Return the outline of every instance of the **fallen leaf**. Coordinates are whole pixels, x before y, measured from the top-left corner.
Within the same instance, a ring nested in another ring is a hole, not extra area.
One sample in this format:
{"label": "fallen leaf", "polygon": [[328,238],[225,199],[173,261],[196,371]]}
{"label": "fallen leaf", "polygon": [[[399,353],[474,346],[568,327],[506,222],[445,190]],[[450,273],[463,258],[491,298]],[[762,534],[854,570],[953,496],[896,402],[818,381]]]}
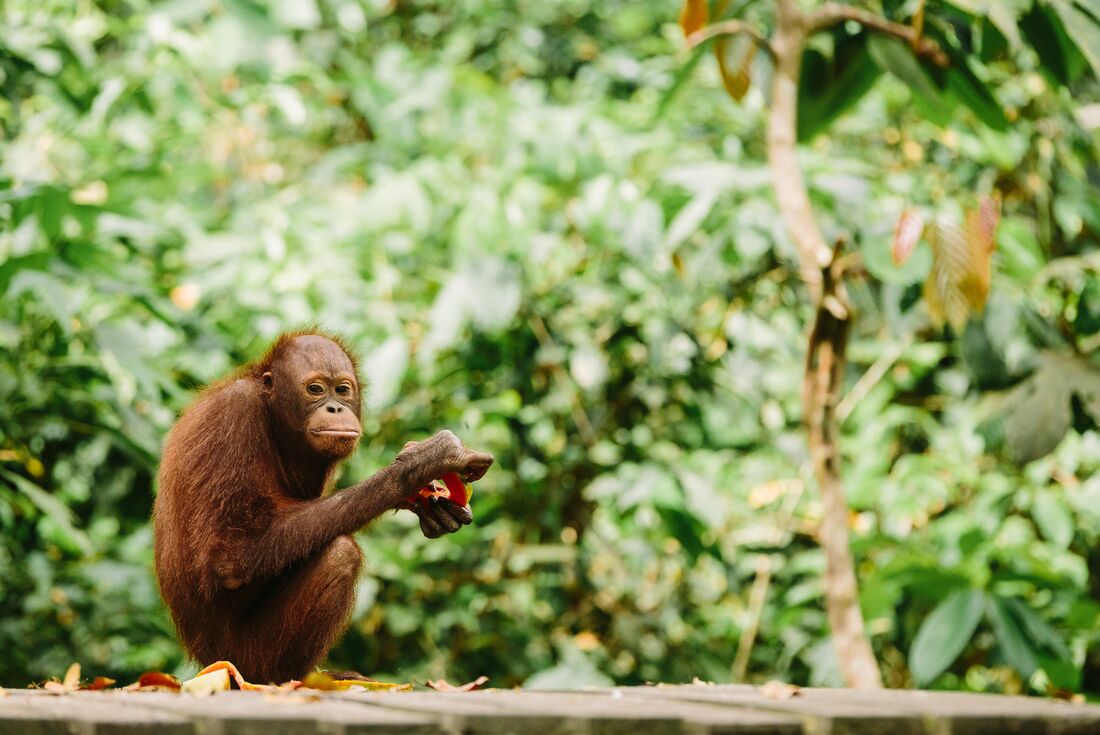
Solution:
{"label": "fallen leaf", "polygon": [[43,688],[47,691],[54,694],[64,694],[78,690],[81,668],[79,663],[73,663],[68,668],[62,681],[52,680],[48,681],[43,684]]}
{"label": "fallen leaf", "polygon": [[776,680],[772,680],[762,685],[759,689],[760,693],[766,698],[776,700],[786,700],[798,695],[801,691],[799,686]]}
{"label": "fallen leaf", "polygon": [[181,686],[181,692],[202,696],[207,696],[217,692],[230,690],[230,674],[227,669],[223,668],[205,673],[201,673],[194,678],[184,682]]}
{"label": "fallen leaf", "polygon": [[86,691],[98,691],[113,686],[117,681],[108,677],[98,676],[97,675],[91,683],[81,686],[80,689]]}
{"label": "fallen leaf", "polygon": [[147,672],[142,674],[136,682],[125,687],[126,690],[157,691],[169,691],[178,692],[181,688],[181,683],[177,678],[171,675],[160,672]]}
{"label": "fallen leaf", "polygon": [[311,672],[305,676],[298,687],[326,691],[344,691],[357,687],[372,691],[403,691],[413,689],[411,684],[390,683],[373,680],[365,677],[353,679],[337,679],[323,672]]}
{"label": "fallen leaf", "polygon": [[75,662],[70,665],[61,684],[68,690],[75,690],[79,685],[81,670],[80,664]]}
{"label": "fallen leaf", "polygon": [[426,684],[429,688],[443,692],[468,692],[478,689],[490,679],[486,676],[480,676],[473,681],[458,686],[450,685],[445,679],[435,680],[428,680]]}

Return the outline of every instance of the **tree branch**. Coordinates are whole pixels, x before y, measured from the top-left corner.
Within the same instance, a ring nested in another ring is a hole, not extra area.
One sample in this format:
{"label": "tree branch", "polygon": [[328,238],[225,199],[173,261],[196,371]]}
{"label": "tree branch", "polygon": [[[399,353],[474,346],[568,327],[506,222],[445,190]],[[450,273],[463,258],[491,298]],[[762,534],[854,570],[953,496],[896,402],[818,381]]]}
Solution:
{"label": "tree branch", "polygon": [[776,56],[766,134],[767,153],[780,215],[799,254],[799,275],[809,290],[812,302],[816,303],[821,290],[821,269],[830,263],[830,250],[815,218],[797,157],[797,99],[802,54],[806,40],[805,26],[806,18],[795,0],[776,0],[776,27],[771,42]]}
{"label": "tree branch", "polygon": [[840,241],[835,249],[828,246],[815,217],[797,156],[797,106],[801,60],[809,34],[816,28],[810,19],[826,20],[825,16],[803,12],[798,0],[775,0],[776,19],[771,41],[776,60],[767,123],[767,153],[780,214],[799,255],[799,271],[810,292],[816,316],[809,337],[804,375],[802,402],[814,472],[821,495],[823,513],[818,539],[827,560],[824,587],[826,612],[844,684],[858,688],[881,688],[881,675],[866,633],[858,596],[858,586],[848,538],[848,512],[841,479],[836,406],[842,383],[848,333],[851,316],[844,285]]}
{"label": "tree branch", "polygon": [[947,67],[951,61],[935,40],[925,37],[914,27],[889,20],[874,12],[857,7],[834,2],[827,2],[806,17],[808,32],[812,34],[835,24],[851,20],[870,30],[897,38],[908,43],[917,55],[927,59],[939,67]]}
{"label": "tree branch", "polygon": [[822,500],[822,518],[819,530],[819,542],[826,556],[825,588],[826,611],[843,678],[848,686],[859,688],[881,688],[881,677],[873,652],[865,633],[848,530],[848,510],[840,474],[839,425],[836,413],[845,367],[845,356],[851,320],[851,311],[839,263],[843,241],[838,240],[831,256],[831,262],[822,269],[821,292],[807,350],[802,396],[811,457]]}
{"label": "tree branch", "polygon": [[762,48],[774,57],[774,52],[768,40],[756,29],[736,19],[730,19],[704,27],[694,32],[686,38],[687,49],[692,49],[707,41],[720,36],[742,34],[748,35],[758,47]]}

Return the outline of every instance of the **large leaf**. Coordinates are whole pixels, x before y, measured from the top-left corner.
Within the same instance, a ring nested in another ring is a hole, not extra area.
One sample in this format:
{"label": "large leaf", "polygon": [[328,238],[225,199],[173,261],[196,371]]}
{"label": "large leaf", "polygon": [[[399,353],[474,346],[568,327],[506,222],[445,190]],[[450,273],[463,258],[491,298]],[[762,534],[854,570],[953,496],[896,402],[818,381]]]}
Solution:
{"label": "large leaf", "polygon": [[1006,38],[1015,45],[1019,45],[1020,39],[1017,26],[1019,17],[1031,4],[1032,0],[951,0],[950,4],[973,15],[987,17]]}
{"label": "large leaf", "polygon": [[960,590],[944,599],[923,622],[914,639],[909,655],[909,667],[918,686],[926,686],[947,669],[963,650],[971,638],[982,616],[984,596],[980,590]]}
{"label": "large leaf", "polygon": [[[1050,0],[1050,4],[1062,20],[1065,31],[1088,61],[1094,73],[1100,77],[1100,11],[1093,7],[1095,3],[1090,0],[1080,0],[1076,3],[1065,0]],[[1088,6],[1089,10],[1085,11],[1084,6]]]}
{"label": "large leaf", "polygon": [[996,130],[1006,130],[1009,124],[1003,109],[984,82],[979,79],[970,68],[967,57],[956,57],[947,72],[947,86],[954,96],[970,109],[981,122]]}
{"label": "large leaf", "polygon": [[1073,398],[1077,398],[1084,411],[1095,420],[1100,421],[1100,370],[1080,357],[1054,352],[1043,352],[1038,369],[1025,381],[1008,393],[1005,398],[1004,437],[1010,455],[1016,462],[1023,464],[1044,456],[1058,446],[1073,421]]}
{"label": "large leaf", "polygon": [[1018,671],[1026,682],[1038,667],[1039,654],[1032,642],[1028,632],[1014,614],[1014,607],[1011,600],[990,595],[987,601],[986,609],[995,634],[998,645],[1007,663]]}
{"label": "large leaf", "polygon": [[923,96],[932,101],[940,101],[943,96],[935,81],[918,60],[909,46],[896,39],[876,35],[869,40],[868,47],[870,55],[878,65],[908,85],[914,92]]}
{"label": "large leaf", "polygon": [[867,47],[867,33],[837,43],[833,58],[829,59],[816,49],[808,49],[803,56],[803,70],[800,80],[798,102],[798,137],[800,141],[807,141],[824,130],[838,117],[857,103],[870,89],[881,74],[880,68],[873,63]]}
{"label": "large leaf", "polygon": [[1065,35],[1060,22],[1050,9],[1037,4],[1020,20],[1020,28],[1042,63],[1041,69],[1061,84],[1069,84],[1071,80],[1069,66],[1063,41]]}
{"label": "large leaf", "polygon": [[971,315],[981,312],[988,298],[991,285],[991,262],[999,213],[996,203],[986,197],[977,207],[965,212],[962,227],[946,217],[939,217],[924,230],[933,251],[933,265],[924,287],[924,296],[933,320],[939,325],[949,323],[960,333]]}

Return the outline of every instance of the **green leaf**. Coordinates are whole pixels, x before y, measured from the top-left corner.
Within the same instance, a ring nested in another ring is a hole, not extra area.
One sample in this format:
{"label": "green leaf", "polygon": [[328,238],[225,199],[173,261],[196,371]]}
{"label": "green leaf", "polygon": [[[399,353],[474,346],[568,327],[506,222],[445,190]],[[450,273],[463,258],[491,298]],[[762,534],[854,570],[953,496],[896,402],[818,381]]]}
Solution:
{"label": "green leaf", "polygon": [[1064,33],[1058,20],[1048,8],[1036,5],[1032,10],[1021,18],[1020,28],[1042,63],[1042,70],[1061,84],[1069,84],[1071,80],[1069,67],[1063,46]]}
{"label": "green leaf", "polygon": [[85,532],[75,526],[75,518],[71,509],[59,498],[27,479],[13,472],[0,469],[0,475],[14,485],[25,497],[29,499],[40,512],[56,526],[56,541],[69,550],[88,556],[94,554],[95,548]]}
{"label": "green leaf", "polygon": [[1100,330],[1100,280],[1094,277],[1089,277],[1078,299],[1076,314],[1074,321],[1074,329],[1078,334],[1083,336],[1095,334]]}
{"label": "green leaf", "polygon": [[1061,19],[1066,33],[1073,40],[1078,50],[1086,57],[1095,75],[1100,76],[1100,20],[1080,8],[1067,0],[1049,0],[1052,6]]}
{"label": "green leaf", "polygon": [[1072,424],[1073,416],[1072,399],[1077,395],[1083,409],[1095,420],[1100,419],[1100,370],[1077,356],[1048,351],[1042,353],[1038,369],[1025,381],[1011,390],[1005,398],[1004,436],[1012,458],[1021,465],[1044,456],[1056,448]]}
{"label": "green leaf", "polygon": [[817,50],[810,49],[805,52],[803,58],[803,73],[800,80],[798,103],[798,137],[800,141],[807,141],[824,130],[837,118],[857,103],[871,88],[882,72],[873,62],[867,49],[867,34],[862,34],[853,39],[838,44],[833,60],[829,60]]}
{"label": "green leaf", "polygon": [[998,645],[1007,663],[1017,670],[1025,681],[1030,679],[1038,667],[1038,654],[1030,642],[1028,634],[1013,614],[1013,601],[991,595],[987,601],[986,610],[993,628]]}
{"label": "green leaf", "polygon": [[1033,519],[1045,538],[1053,545],[1064,550],[1068,547],[1073,537],[1073,519],[1064,501],[1051,491],[1041,491],[1034,500],[1031,511]]}
{"label": "green leaf", "polygon": [[1002,108],[988,88],[970,69],[966,57],[956,57],[946,75],[948,89],[965,105],[972,111],[981,122],[996,130],[1006,130],[1009,124]]}
{"label": "green leaf", "polygon": [[1002,598],[1004,603],[1037,647],[1055,655],[1063,660],[1071,659],[1071,654],[1062,638],[1052,626],[1043,619],[1029,606],[1021,600],[1014,598]]}
{"label": "green leaf", "polygon": [[706,44],[701,44],[692,51],[691,57],[674,72],[672,82],[661,96],[652,120],[651,125],[662,119],[676,96],[690,79],[695,68],[703,57],[706,50]]}
{"label": "green leaf", "polygon": [[925,686],[932,682],[954,662],[969,642],[982,616],[984,595],[980,590],[959,590],[943,600],[924,621],[917,633],[909,653],[909,666],[918,686]]}
{"label": "green leaf", "polygon": [[1036,232],[1034,219],[1012,215],[1002,220],[996,232],[997,247],[994,259],[1002,271],[1024,283],[1029,282],[1040,269],[1045,260]]}
{"label": "green leaf", "polygon": [[868,48],[871,58],[883,69],[892,74],[905,83],[916,93],[924,96],[933,101],[939,100],[942,96],[934,81],[915,56],[910,47],[896,39],[875,35],[868,40]]}

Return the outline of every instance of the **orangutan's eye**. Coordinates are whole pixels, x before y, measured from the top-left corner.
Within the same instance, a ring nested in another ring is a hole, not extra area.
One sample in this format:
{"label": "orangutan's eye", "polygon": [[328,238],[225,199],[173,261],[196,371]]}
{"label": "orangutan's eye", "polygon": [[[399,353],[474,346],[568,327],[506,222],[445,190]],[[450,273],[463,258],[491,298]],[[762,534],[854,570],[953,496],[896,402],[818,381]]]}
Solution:
{"label": "orangutan's eye", "polygon": [[344,396],[350,395],[352,391],[350,384],[340,384],[336,389],[337,394]]}
{"label": "orangutan's eye", "polygon": [[314,382],[310,384],[307,389],[310,394],[315,396],[319,396],[325,394],[325,388],[322,384]]}

